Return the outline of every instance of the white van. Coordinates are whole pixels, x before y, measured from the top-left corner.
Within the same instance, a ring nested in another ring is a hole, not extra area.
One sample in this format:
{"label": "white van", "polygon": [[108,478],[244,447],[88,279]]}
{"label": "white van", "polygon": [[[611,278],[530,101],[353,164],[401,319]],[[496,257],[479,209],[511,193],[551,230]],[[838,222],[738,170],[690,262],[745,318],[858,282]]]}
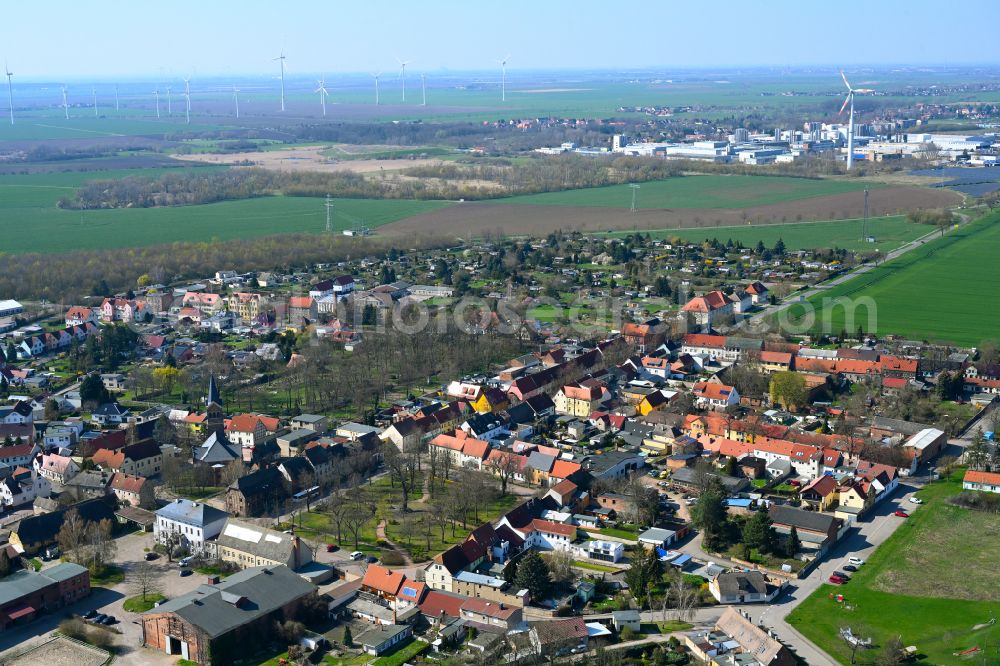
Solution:
{"label": "white van", "polygon": [[350,559],[354,561],[362,560],[364,558],[364,554],[360,551],[355,551],[350,554]]}

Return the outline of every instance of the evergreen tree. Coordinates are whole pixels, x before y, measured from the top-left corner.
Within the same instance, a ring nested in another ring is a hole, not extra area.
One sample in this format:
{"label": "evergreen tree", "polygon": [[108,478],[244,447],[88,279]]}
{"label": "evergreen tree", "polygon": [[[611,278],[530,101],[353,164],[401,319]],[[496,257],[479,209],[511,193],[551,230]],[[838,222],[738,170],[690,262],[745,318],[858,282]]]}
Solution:
{"label": "evergreen tree", "polygon": [[775,543],[775,532],[772,526],[772,522],[768,514],[764,509],[755,513],[745,524],[742,531],[743,543],[750,548],[755,548],[761,553],[766,553],[773,552]]}
{"label": "evergreen tree", "polygon": [[544,599],[551,586],[550,572],[547,565],[535,549],[530,549],[522,559],[517,568],[515,579],[515,588],[520,589],[527,589],[533,599]]}
{"label": "evergreen tree", "polygon": [[711,477],[705,489],[692,509],[692,520],[695,526],[702,530],[704,542],[707,549],[721,549],[724,545],[723,541],[728,515],[723,502],[727,495],[718,477]]}
{"label": "evergreen tree", "polygon": [[343,644],[347,647],[353,647],[353,638],[350,626],[349,624],[345,626],[343,637]]}
{"label": "evergreen tree", "polygon": [[634,559],[632,565],[625,573],[625,580],[628,584],[633,598],[640,600],[644,599],[650,586],[656,582],[661,574],[659,558],[655,548],[648,550],[644,557],[638,557]]}
{"label": "evergreen tree", "polygon": [[801,543],[795,526],[792,526],[785,544],[786,556],[792,558],[797,555],[801,548]]}

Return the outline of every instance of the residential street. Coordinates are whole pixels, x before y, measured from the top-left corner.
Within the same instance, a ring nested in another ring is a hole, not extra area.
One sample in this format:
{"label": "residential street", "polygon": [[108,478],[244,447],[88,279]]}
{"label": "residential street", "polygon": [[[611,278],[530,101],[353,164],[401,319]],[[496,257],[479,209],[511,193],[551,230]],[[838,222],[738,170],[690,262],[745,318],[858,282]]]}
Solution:
{"label": "residential street", "polygon": [[[805,578],[796,581],[771,604],[766,606],[746,606],[753,619],[774,630],[780,640],[788,645],[811,666],[837,666],[837,663],[787,623],[785,619],[798,605],[824,582],[834,570],[841,569],[847,556],[857,556],[867,560],[878,546],[882,544],[906,520],[892,515],[894,511],[901,508],[909,512],[920,509],[906,500],[917,489],[916,485],[901,484],[895,493],[876,507],[865,521],[860,523],[850,531],[816,569]],[[851,588],[849,583],[842,588],[845,595],[849,598]]]}

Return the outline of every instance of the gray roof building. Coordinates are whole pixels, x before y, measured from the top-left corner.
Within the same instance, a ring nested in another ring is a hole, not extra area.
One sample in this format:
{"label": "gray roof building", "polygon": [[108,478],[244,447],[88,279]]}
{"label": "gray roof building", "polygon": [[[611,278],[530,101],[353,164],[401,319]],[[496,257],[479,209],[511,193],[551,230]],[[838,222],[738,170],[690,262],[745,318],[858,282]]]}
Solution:
{"label": "gray roof building", "polygon": [[144,616],[172,613],[178,616],[211,638],[215,638],[255,621],[315,592],[316,587],[293,572],[286,566],[254,567],[235,573],[216,585],[202,585],[192,592],[172,599],[145,613]]}

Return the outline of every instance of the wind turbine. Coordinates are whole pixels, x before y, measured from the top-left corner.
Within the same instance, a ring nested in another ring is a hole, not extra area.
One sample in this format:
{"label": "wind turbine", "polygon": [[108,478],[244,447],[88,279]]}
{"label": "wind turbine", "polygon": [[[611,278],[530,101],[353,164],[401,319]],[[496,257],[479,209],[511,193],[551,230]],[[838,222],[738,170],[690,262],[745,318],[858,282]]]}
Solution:
{"label": "wind turbine", "polygon": [[119,88],[118,84],[115,84],[115,106],[116,114],[120,113],[119,98]]}
{"label": "wind turbine", "polygon": [[167,85],[166,90],[168,110],[168,116],[172,116],[172,108],[171,87]]}
{"label": "wind turbine", "polygon": [[68,110],[67,93],[67,89],[64,83],[61,87],[62,97],[62,105],[64,109],[65,119],[69,120]]}
{"label": "wind turbine", "polygon": [[422,106],[426,106],[426,93],[425,80],[425,76],[422,72],[421,75],[422,99]]}
{"label": "wind turbine", "polygon": [[238,96],[239,90],[234,84],[233,89],[233,94],[235,105],[235,115],[237,119],[240,117],[239,106],[239,100]]}
{"label": "wind turbine", "polygon": [[191,108],[190,97],[190,85],[189,87],[190,78],[183,79],[185,88],[184,87],[185,106],[186,124],[190,124],[190,112]]}
{"label": "wind turbine", "polygon": [[8,95],[10,119],[11,126],[14,124],[13,99],[12,98],[12,86],[11,79],[13,75],[6,61],[4,71],[7,78]]}
{"label": "wind turbine", "polygon": [[405,103],[405,70],[408,63],[397,58],[397,61],[400,65],[400,72],[399,77],[401,81],[402,89],[402,102]]}
{"label": "wind turbine", "polygon": [[381,72],[377,73],[371,73],[374,79],[375,89],[375,105],[379,105],[379,77],[381,76]]}
{"label": "wind turbine", "polygon": [[505,103],[505,85],[506,65],[510,58],[509,54],[497,62],[501,67],[501,101]]}
{"label": "wind turbine", "polygon": [[153,93],[155,98],[155,102],[156,116],[158,120],[160,117],[160,113],[159,94],[158,89],[154,89]]}
{"label": "wind turbine", "polygon": [[272,59],[280,62],[280,90],[281,100],[280,108],[281,112],[285,112],[285,99],[284,76],[285,65],[284,65],[286,58],[282,50],[279,57]]}
{"label": "wind turbine", "polygon": [[326,117],[327,113],[326,104],[326,97],[328,96],[328,92],[325,87],[325,79],[320,79],[318,82],[318,88],[314,92],[320,93],[320,98],[323,116]]}
{"label": "wind turbine", "polygon": [[96,87],[92,87],[92,100],[95,119],[98,115],[97,99],[96,92]]}
{"label": "wind turbine", "polygon": [[855,93],[869,93],[874,91],[867,89],[853,89],[841,69],[841,75],[848,92],[843,105],[837,115],[841,115],[848,106],[850,106],[848,128],[848,143],[847,168],[848,172],[852,168],[853,160],[854,126],[854,99]]}

